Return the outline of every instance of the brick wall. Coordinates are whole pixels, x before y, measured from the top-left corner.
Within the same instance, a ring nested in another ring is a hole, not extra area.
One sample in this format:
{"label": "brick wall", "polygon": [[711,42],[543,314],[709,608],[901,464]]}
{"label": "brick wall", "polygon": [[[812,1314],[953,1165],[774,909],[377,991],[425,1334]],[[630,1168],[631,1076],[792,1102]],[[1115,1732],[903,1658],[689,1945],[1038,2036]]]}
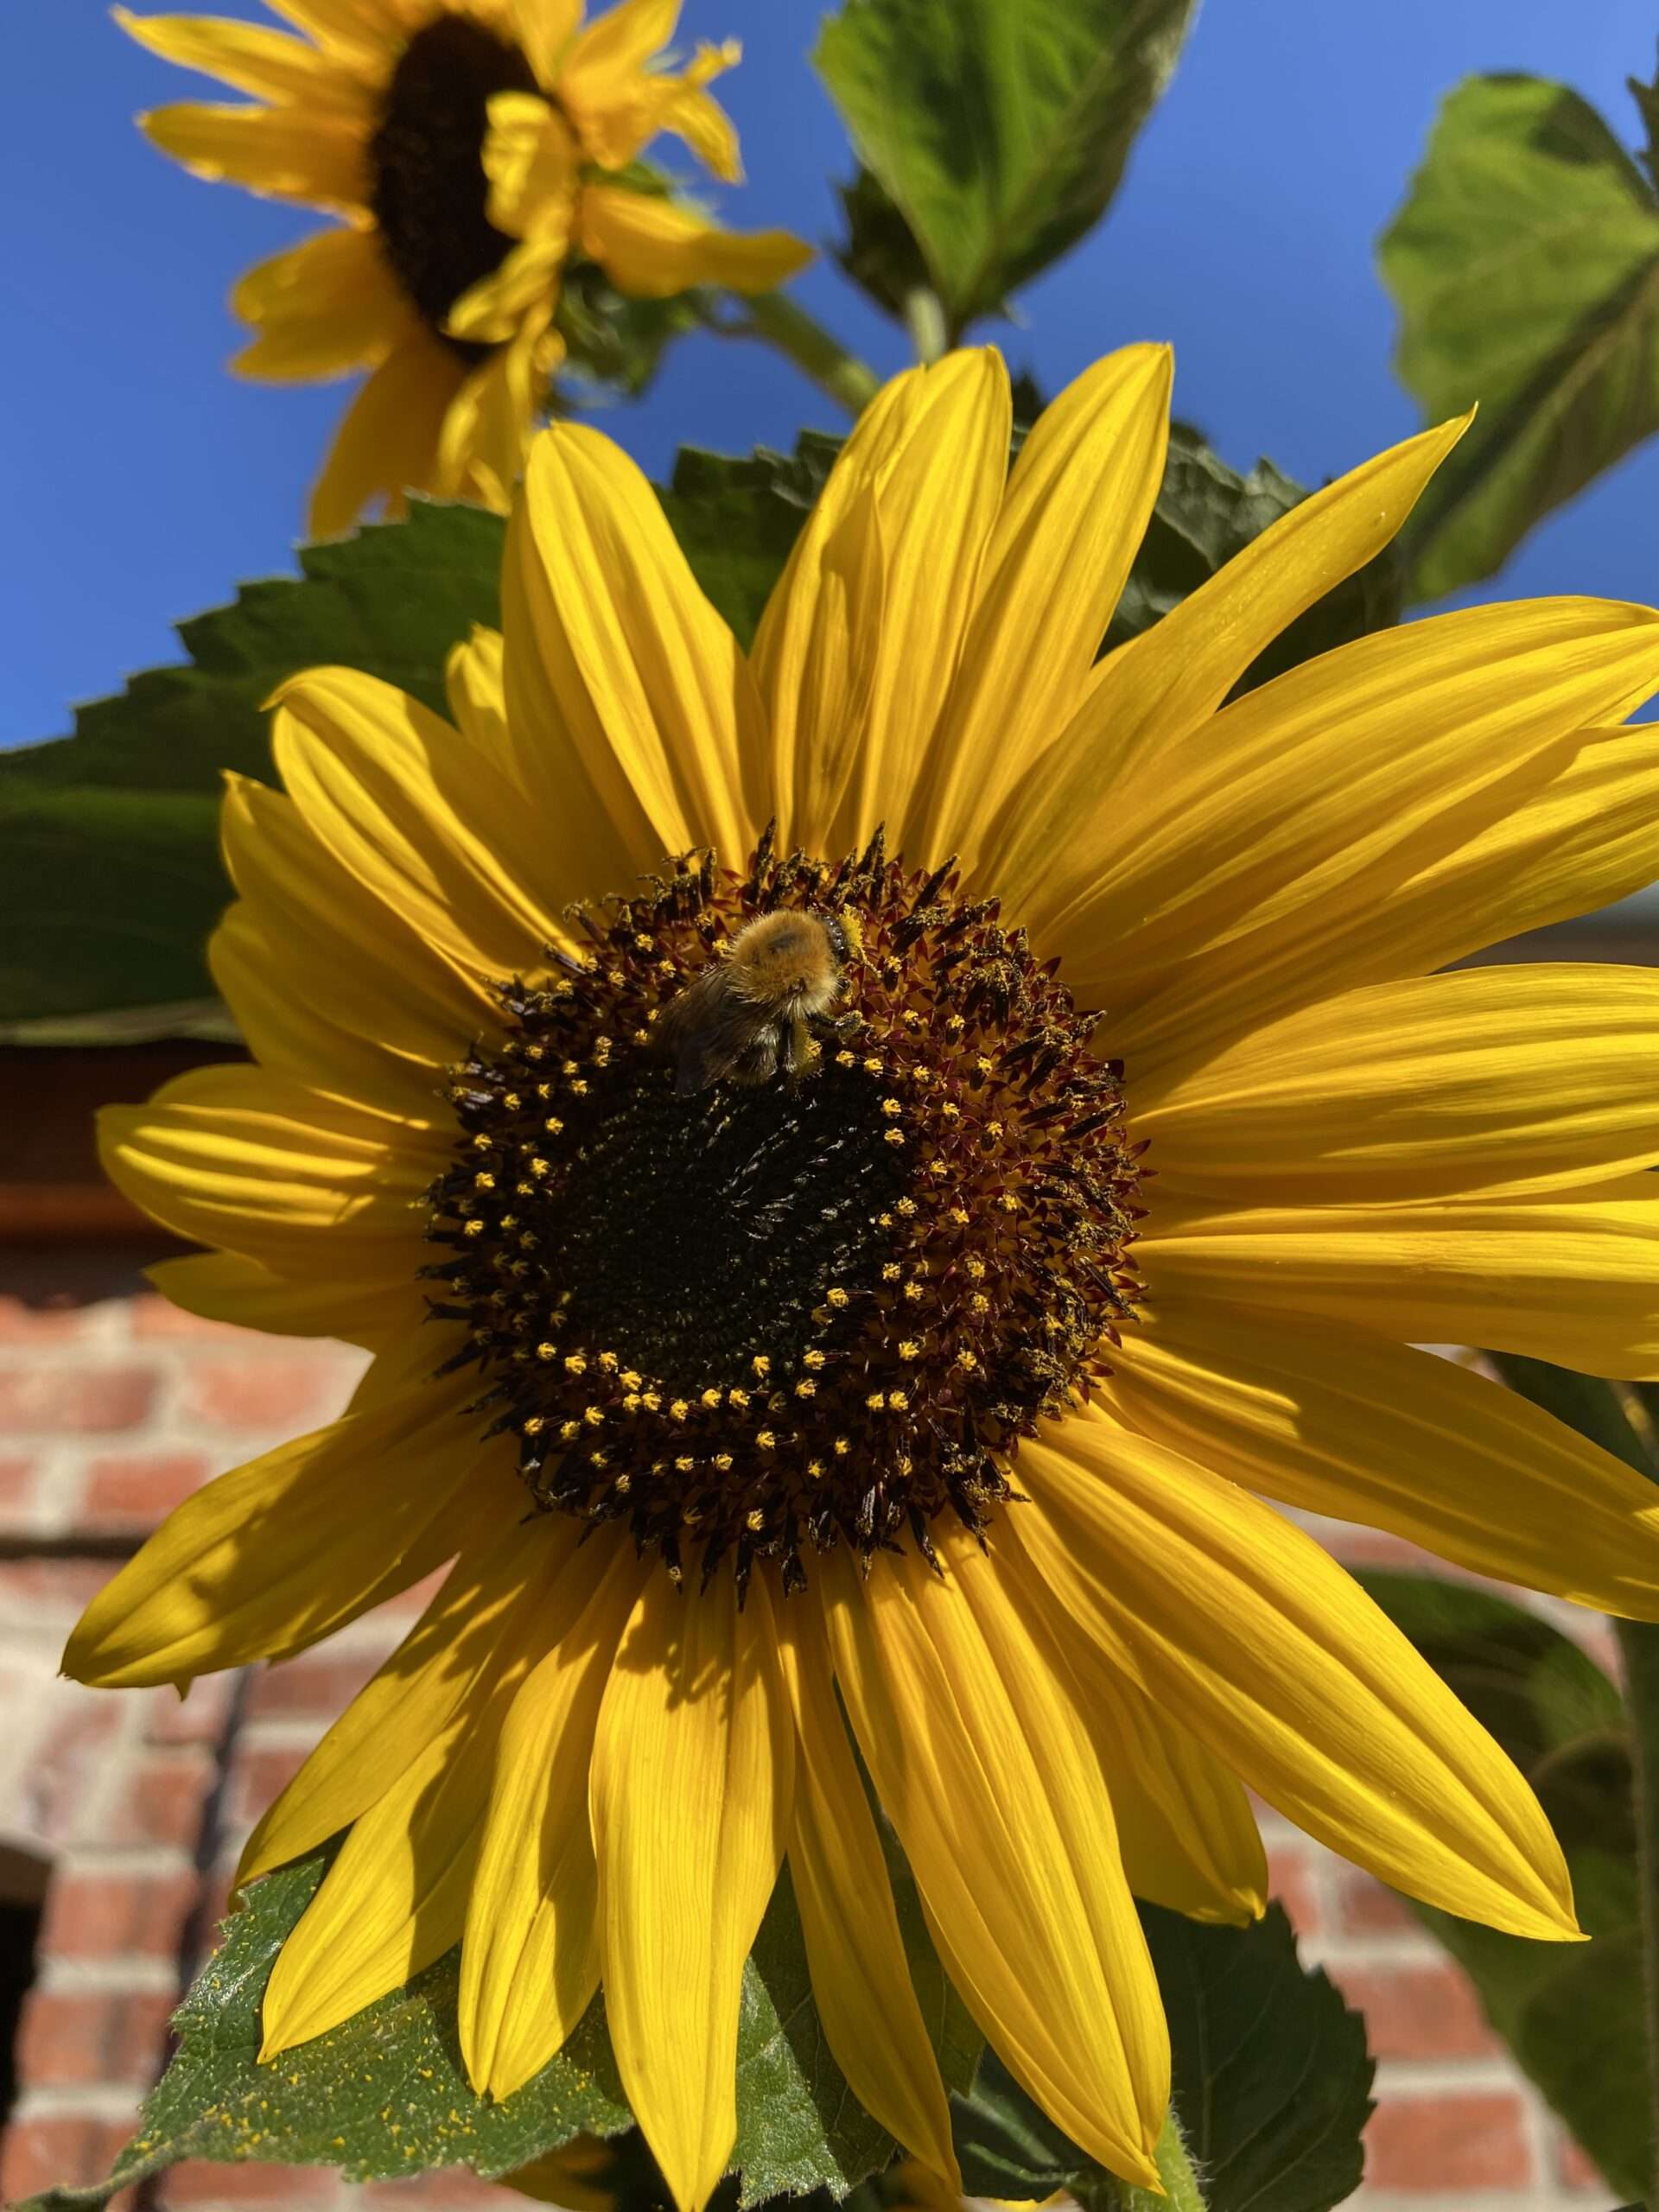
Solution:
{"label": "brick wall", "polygon": [[[105,2173],[164,2056],[166,2018],[211,1935],[239,1844],[254,1818],[424,1602],[423,1590],[278,1670],[199,1682],[183,1704],[172,1691],[96,1694],[56,1678],[62,1639],[84,1602],[167,1509],[207,1477],[334,1414],[361,1365],[361,1355],[339,1345],[308,1346],[189,1321],[142,1289],[132,1255],[100,1251],[10,1255],[0,1273],[0,1869],[15,1897],[44,1885],[38,1972],[18,2037],[19,2101],[5,2143],[0,2193],[9,2199],[61,2181],[92,2181]],[[1275,1878],[1312,1958],[1322,1961],[1367,2013],[1381,2068],[1363,2212],[1605,2212],[1612,2195],[1575,2157],[1490,2034],[1467,1984],[1391,1895],[1269,1818]],[[177,2206],[460,2207],[518,2201],[460,2175],[353,2190],[325,2171],[187,2165],[117,2202],[120,2212]],[[1401,1554],[1363,1539],[1366,1558]]]}

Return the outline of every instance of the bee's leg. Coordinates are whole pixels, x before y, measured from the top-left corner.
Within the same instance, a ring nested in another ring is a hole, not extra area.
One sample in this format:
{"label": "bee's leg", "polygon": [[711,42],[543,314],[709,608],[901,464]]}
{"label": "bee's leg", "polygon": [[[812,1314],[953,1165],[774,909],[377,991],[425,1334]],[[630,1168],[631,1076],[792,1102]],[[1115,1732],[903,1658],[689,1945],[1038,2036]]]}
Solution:
{"label": "bee's leg", "polygon": [[792,1081],[798,1081],[811,1071],[821,1056],[821,1049],[804,1016],[796,1015],[782,1027],[779,1060],[784,1072]]}

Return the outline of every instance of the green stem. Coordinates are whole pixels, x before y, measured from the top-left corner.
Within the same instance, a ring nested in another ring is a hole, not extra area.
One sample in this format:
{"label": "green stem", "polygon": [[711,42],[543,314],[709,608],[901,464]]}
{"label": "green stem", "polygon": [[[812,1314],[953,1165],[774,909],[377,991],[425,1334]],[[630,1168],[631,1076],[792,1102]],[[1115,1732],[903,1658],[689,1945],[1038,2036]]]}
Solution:
{"label": "green stem", "polygon": [[1647,2052],[1651,2137],[1649,2169],[1650,2197],[1659,2203],[1659,1625],[1620,1620],[1615,1625],[1623,1659],[1634,1758],[1634,1798],[1637,1836],[1648,2031]]}
{"label": "green stem", "polygon": [[1130,2184],[1120,2186],[1121,2212],[1205,2212],[1205,2200],[1192,2164],[1188,2156],[1173,2111],[1167,2116],[1154,2154],[1164,2192],[1161,2196]]}
{"label": "green stem", "polygon": [[923,285],[910,291],[905,301],[905,320],[918,362],[925,365],[938,361],[949,348],[949,337],[943,305],[936,291]]}
{"label": "green stem", "polygon": [[786,356],[818,387],[855,419],[880,388],[880,379],[868,365],[848,351],[810,315],[781,293],[773,290],[743,301],[741,319],[733,323],[709,320],[709,327],[728,334],[757,336]]}

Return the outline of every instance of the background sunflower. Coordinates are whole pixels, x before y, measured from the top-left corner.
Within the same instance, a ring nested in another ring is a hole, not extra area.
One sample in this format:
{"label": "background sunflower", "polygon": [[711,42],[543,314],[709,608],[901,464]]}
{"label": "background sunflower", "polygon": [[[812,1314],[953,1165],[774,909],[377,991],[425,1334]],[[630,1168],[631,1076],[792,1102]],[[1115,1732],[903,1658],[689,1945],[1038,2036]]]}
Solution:
{"label": "background sunflower", "polygon": [[676,133],[725,181],[741,176],[735,133],[705,86],[739,57],[736,44],[705,48],[677,75],[657,65],[678,18],[678,0],[629,0],[584,27],[581,0],[291,0],[281,9],[301,35],[229,20],[113,12],[126,31],[155,52],[254,96],[253,105],[171,105],[141,118],[152,142],[198,175],[327,209],[346,221],[258,265],[237,283],[231,303],[258,334],[232,364],[241,374],[286,382],[371,372],[340,426],[310,499],[311,534],[336,533],[374,502],[399,515],[412,488],[505,507],[548,383],[567,349],[559,325],[560,285],[584,267],[597,269],[625,296],[651,300],[709,284],[742,292],[768,290],[804,265],[810,250],[781,230],[739,237],[691,212],[636,156],[661,132]]}

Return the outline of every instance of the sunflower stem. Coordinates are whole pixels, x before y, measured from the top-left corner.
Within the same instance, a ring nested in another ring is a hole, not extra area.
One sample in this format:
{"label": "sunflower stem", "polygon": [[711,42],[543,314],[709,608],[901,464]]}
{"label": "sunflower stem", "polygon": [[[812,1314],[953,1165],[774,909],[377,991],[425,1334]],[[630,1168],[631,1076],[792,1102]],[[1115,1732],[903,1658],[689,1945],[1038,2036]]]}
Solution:
{"label": "sunflower stem", "polygon": [[1205,2212],[1205,2199],[1173,2110],[1167,2115],[1154,2154],[1164,2194],[1159,2195],[1128,2183],[1120,2185],[1119,2212]]}
{"label": "sunflower stem", "polygon": [[721,334],[756,336],[785,356],[823,391],[855,419],[880,388],[880,379],[869,365],[841,345],[816,319],[780,292],[773,291],[745,299],[737,319],[726,321],[705,312],[705,325]]}
{"label": "sunflower stem", "polygon": [[943,304],[938,294],[931,287],[920,286],[911,290],[905,301],[905,320],[918,362],[925,366],[938,361],[949,348],[950,340]]}
{"label": "sunflower stem", "polygon": [[1615,1625],[1623,1661],[1634,1760],[1634,1804],[1638,1846],[1647,2022],[1647,2060],[1651,2136],[1649,2177],[1650,2198],[1659,2203],[1659,1624],[1620,1620]]}

